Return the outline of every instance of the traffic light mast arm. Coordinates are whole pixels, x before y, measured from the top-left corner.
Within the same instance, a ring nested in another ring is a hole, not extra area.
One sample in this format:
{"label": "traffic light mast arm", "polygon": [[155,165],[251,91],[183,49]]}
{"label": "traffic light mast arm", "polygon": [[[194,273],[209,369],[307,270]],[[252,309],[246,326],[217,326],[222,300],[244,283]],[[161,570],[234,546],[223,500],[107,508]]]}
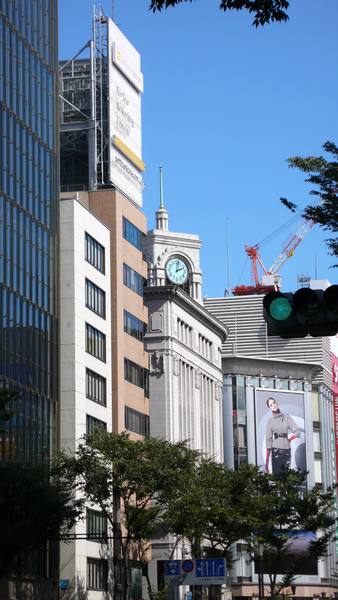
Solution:
{"label": "traffic light mast arm", "polygon": [[286,261],[289,258],[293,255],[296,248],[305,237],[310,230],[314,226],[314,222],[309,220],[305,220],[299,230],[295,233],[284,247],[281,253],[270,268],[268,272],[270,274],[274,274],[278,272],[281,267]]}

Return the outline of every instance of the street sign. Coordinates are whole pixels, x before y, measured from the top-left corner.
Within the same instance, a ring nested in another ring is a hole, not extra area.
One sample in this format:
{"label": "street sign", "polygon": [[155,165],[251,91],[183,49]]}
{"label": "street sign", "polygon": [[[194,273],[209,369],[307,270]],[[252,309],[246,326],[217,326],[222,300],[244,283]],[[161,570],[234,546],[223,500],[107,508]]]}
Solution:
{"label": "street sign", "polygon": [[60,590],[69,590],[69,579],[61,579],[59,583]]}
{"label": "street sign", "polygon": [[186,585],[219,585],[226,584],[226,562],[224,558],[209,558],[207,559],[190,559],[182,561],[177,560],[165,561],[165,565],[164,574],[168,581],[170,583],[177,586]]}

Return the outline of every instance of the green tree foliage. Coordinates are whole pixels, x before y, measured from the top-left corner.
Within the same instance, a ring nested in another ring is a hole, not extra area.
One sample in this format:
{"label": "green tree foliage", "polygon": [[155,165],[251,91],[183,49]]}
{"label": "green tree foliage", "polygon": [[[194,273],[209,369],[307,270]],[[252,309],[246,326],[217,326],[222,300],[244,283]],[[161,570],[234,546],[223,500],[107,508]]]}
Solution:
{"label": "green tree foliage", "polygon": [[[249,536],[244,537],[248,544],[248,550],[253,560],[258,554],[258,544],[262,544],[264,551],[264,562],[269,571],[270,591],[271,598],[278,598],[282,589],[292,583],[304,562],[312,558],[317,559],[325,555],[328,543],[333,536],[332,526],[336,522],[333,516],[334,506],[333,491],[322,492],[317,486],[310,490],[306,490],[306,474],[298,471],[286,470],[282,474],[274,475],[267,473],[260,473],[256,481],[257,485],[251,488],[251,504],[254,508],[250,525],[251,529]],[[294,532],[298,530],[308,532],[321,532],[320,536],[310,543],[307,554],[298,556],[296,560],[291,553],[289,531]],[[288,570],[281,580],[277,580],[277,574],[283,572],[282,565],[290,557]]]}
{"label": "green tree foliage", "polygon": [[194,471],[169,506],[169,527],[171,532],[189,541],[193,558],[200,558],[213,551],[226,557],[229,562],[231,558],[231,545],[239,539],[247,537],[251,530],[251,517],[252,513],[248,508],[252,505],[251,498],[259,473],[257,467],[249,465],[243,465],[236,471],[226,469],[224,465],[202,458],[196,462]]}
{"label": "green tree foliage", "polygon": [[48,539],[57,541],[61,533],[67,532],[73,525],[80,512],[81,507],[78,503],[73,501],[73,492],[67,482],[61,486],[57,480],[50,480],[49,473],[45,467],[11,462],[0,462],[0,527],[1,535],[0,558],[0,578],[5,577],[20,568],[20,561],[22,557],[45,545]]}
{"label": "green tree foliage", "polygon": [[184,441],[173,444],[163,440],[152,438],[147,438],[133,442],[126,433],[116,434],[97,429],[84,443],[80,444],[76,454],[71,456],[64,453],[59,456],[56,468],[62,479],[76,488],[82,498],[98,505],[107,519],[113,531],[118,535],[118,525],[117,521],[121,520],[122,534],[117,545],[115,540],[115,552],[121,552],[124,576],[124,596],[128,598],[129,579],[130,575],[128,564],[129,558],[137,552],[137,559],[142,560],[147,552],[148,540],[160,531],[167,532],[167,507],[179,489],[183,488],[185,479],[194,468],[198,453],[190,449]]}
{"label": "green tree foliage", "polygon": [[[323,229],[337,233],[338,227],[338,212],[337,208],[338,192],[338,148],[333,142],[326,142],[323,146],[324,151],[332,156],[330,161],[322,156],[316,157],[311,156],[303,158],[298,156],[292,157],[288,159],[289,168],[296,168],[309,175],[305,181],[317,187],[310,191],[310,195],[314,196],[319,203],[307,205],[303,211],[303,217],[319,224]],[[334,256],[338,256],[338,242],[337,237],[327,239],[330,254]],[[285,198],[281,198],[281,202],[294,212],[297,210],[297,205]]]}
{"label": "green tree foliage", "polygon": [[56,470],[67,484],[74,487],[82,499],[99,506],[117,535],[116,521],[121,520],[122,534],[119,547],[114,547],[121,555],[124,572],[124,597],[128,598],[129,578],[129,560],[132,556],[144,561],[149,539],[171,533],[189,544],[193,558],[220,555],[231,561],[231,547],[237,540],[246,540],[252,561],[257,554],[258,543],[263,544],[266,560],[269,560],[271,597],[275,599],[282,588],[292,582],[300,563],[294,561],[283,581],[277,581],[281,560],[290,552],[288,531],[301,530],[323,533],[318,540],[311,542],[310,554],[316,558],[324,555],[331,535],[333,500],[331,491],[324,493],[317,488],[306,491],[306,475],[295,471],[287,471],[278,477],[261,471],[255,465],[242,465],[239,469],[232,471],[189,448],[186,442],[172,444],[164,440],[151,438],[132,442],[126,433],[118,434],[97,430],[82,443],[75,455],[60,454]]}
{"label": "green tree foliage", "polygon": [[[225,12],[231,10],[247,10],[249,13],[254,15],[253,21],[252,23],[255,27],[262,26],[271,22],[284,22],[288,20],[288,15],[286,11],[289,6],[289,0],[220,0],[219,8]],[[149,8],[154,12],[173,7],[183,2],[192,2],[192,0],[151,0]]]}

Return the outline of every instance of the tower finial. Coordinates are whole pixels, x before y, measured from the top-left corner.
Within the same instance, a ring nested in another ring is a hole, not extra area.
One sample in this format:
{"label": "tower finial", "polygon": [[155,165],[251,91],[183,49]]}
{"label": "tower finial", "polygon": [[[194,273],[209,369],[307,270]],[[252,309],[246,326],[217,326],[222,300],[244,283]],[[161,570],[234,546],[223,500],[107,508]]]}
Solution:
{"label": "tower finial", "polygon": [[163,190],[163,170],[162,166],[159,167],[160,175],[160,208],[164,208]]}
{"label": "tower finial", "polygon": [[159,208],[156,212],[156,229],[168,230],[168,213],[164,205],[163,188],[163,170],[162,166],[159,167],[160,175],[160,204]]}

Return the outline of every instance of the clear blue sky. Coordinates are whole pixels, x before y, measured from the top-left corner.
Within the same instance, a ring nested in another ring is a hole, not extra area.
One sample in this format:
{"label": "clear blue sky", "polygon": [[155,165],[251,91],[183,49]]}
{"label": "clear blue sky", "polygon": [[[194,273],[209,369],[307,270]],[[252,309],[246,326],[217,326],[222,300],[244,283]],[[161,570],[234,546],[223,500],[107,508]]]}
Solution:
{"label": "clear blue sky", "polygon": [[[230,284],[251,283],[250,263],[244,252],[244,244],[256,244],[289,219],[292,215],[278,201],[283,195],[303,207],[309,202],[308,187],[302,174],[288,168],[286,158],[292,155],[320,155],[322,144],[328,140],[338,143],[338,4],[337,0],[290,0],[290,20],[285,24],[276,24],[257,29],[251,26],[251,18],[243,12],[225,14],[218,9],[219,0],[197,0],[154,15],[148,9],[148,0],[115,0],[115,21],[141,54],[145,86],[143,98],[143,159],[146,163],[144,203],[149,229],[154,227],[154,214],[159,202],[159,164],[164,167],[164,194],[171,230],[198,234],[203,241],[201,259],[204,278],[204,296],[221,296],[228,283],[227,266],[227,230],[230,261]],[[316,226],[297,249],[294,256],[286,262],[282,270],[284,291],[296,289],[298,273],[306,273],[314,277],[316,265],[318,278],[329,278],[332,283],[337,281],[337,269],[329,269],[335,259],[328,256],[323,239],[329,235]],[[71,58],[90,37],[93,3],[89,0],[59,0],[60,58]],[[271,266],[285,242],[297,228],[300,221],[262,247],[261,254],[266,268]],[[102,5],[107,16],[112,16],[112,2],[107,0]]]}

